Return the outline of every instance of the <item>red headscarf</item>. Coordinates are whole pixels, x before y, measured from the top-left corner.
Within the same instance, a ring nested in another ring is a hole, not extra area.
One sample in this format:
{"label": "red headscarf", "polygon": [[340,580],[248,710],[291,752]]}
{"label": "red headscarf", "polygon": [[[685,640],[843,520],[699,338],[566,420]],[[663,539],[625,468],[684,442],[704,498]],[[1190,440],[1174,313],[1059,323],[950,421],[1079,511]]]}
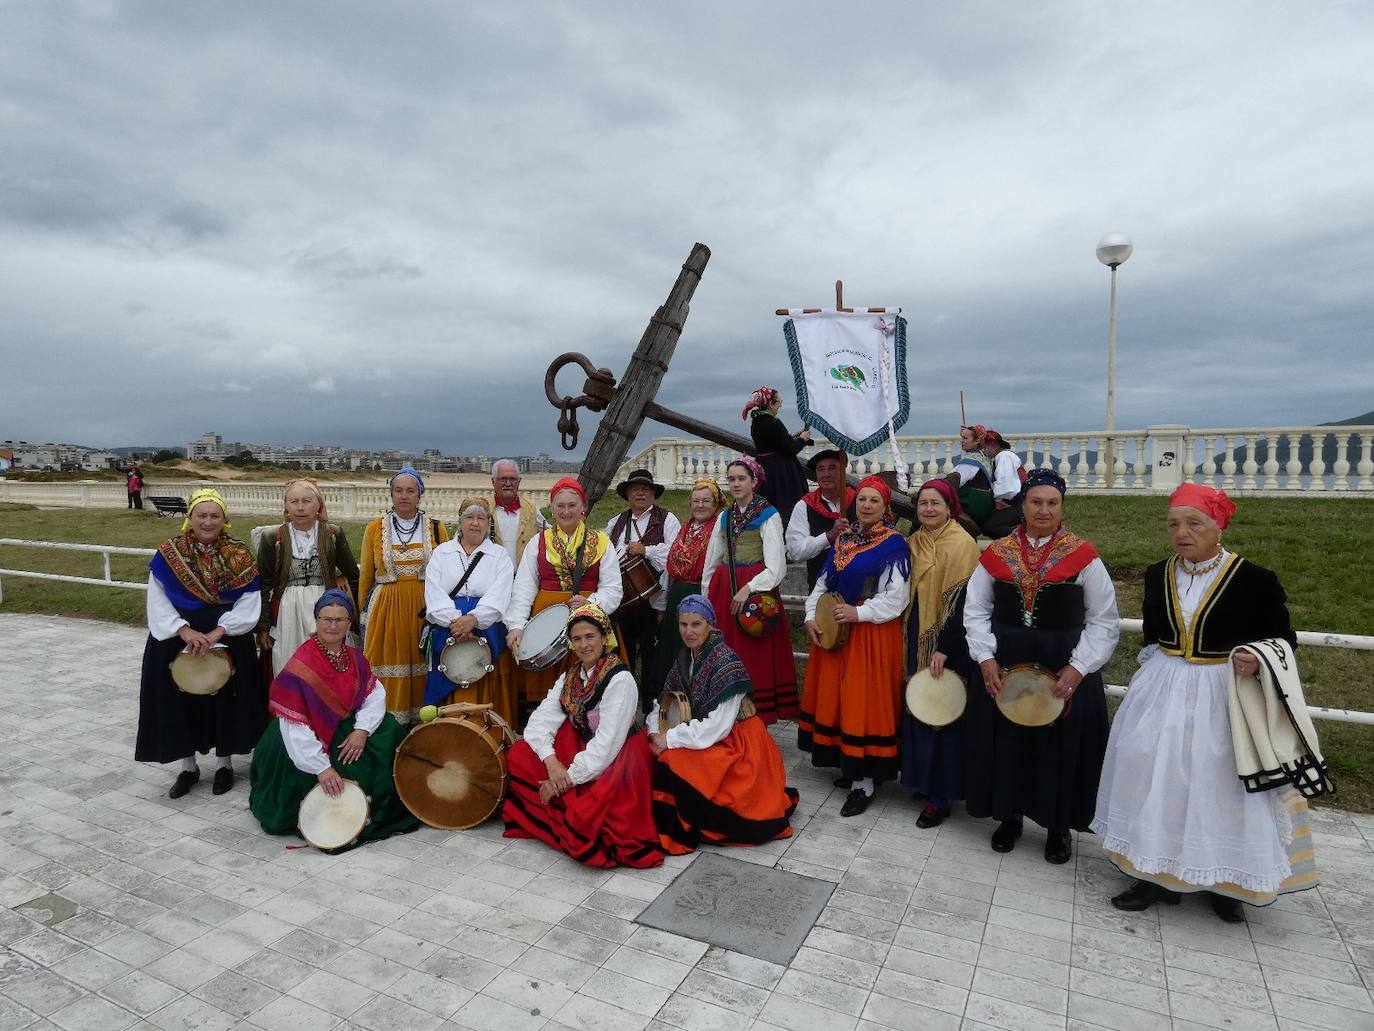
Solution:
{"label": "red headscarf", "polygon": [[984,425],[980,424],[973,424],[962,428],[968,429],[974,434],[975,442],[981,445],[988,431]]}
{"label": "red headscarf", "polygon": [[912,496],[914,501],[919,501],[919,494],[926,489],[934,489],[943,497],[949,508],[951,518],[959,516],[963,511],[956,492],[949,482],[941,478],[927,480]]}
{"label": "red headscarf", "polygon": [[882,497],[886,508],[890,508],[891,502],[891,489],[885,481],[877,476],[871,475],[861,481],[858,485],[856,492],[866,488],[871,488],[877,491]]}
{"label": "red headscarf", "polygon": [[550,502],[563,490],[571,490],[580,496],[585,505],[587,501],[587,496],[583,487],[574,476],[564,476],[555,483],[550,491]]}
{"label": "red headscarf", "polygon": [[1169,507],[1192,507],[1204,513],[1214,520],[1220,529],[1225,529],[1236,510],[1236,506],[1229,498],[1225,492],[1197,483],[1184,483],[1174,491],[1169,500]]}
{"label": "red headscarf", "polygon": [[761,386],[752,393],[748,402],[742,412],[742,419],[747,419],[753,410],[764,410],[779,397],[777,390],[769,386]]}

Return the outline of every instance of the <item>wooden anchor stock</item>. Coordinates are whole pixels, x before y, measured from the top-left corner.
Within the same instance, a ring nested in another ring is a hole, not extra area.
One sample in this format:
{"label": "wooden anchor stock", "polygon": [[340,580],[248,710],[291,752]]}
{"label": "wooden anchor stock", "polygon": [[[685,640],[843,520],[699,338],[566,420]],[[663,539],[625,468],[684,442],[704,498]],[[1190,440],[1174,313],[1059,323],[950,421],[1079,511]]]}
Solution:
{"label": "wooden anchor stock", "polygon": [[[578,430],[576,409],[581,406],[592,412],[605,411],[578,477],[587,494],[589,510],[604,494],[623,463],[646,418],[741,453],[757,454],[751,439],[655,403],[654,399],[669,365],[689,311],[689,304],[710,257],[709,247],[695,243],[663,305],[653,314],[619,383],[607,368],[596,368],[586,356],[572,351],[557,356],[546,371],[545,392],[551,404],[560,410],[558,426],[565,451],[577,447]],[[586,375],[581,396],[558,396],[555,382],[558,372],[568,364],[578,364]],[[893,489],[893,508],[897,513],[914,519],[914,507],[909,498]],[[850,474],[847,481],[856,486],[859,478]],[[780,513],[785,520],[791,513]]]}

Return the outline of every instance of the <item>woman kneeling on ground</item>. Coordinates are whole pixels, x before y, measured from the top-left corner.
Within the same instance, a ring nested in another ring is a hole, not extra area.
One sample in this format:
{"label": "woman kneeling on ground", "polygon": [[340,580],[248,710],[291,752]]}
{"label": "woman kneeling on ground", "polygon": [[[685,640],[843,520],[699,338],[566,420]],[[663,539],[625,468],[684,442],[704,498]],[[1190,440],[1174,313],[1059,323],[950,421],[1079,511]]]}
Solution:
{"label": "woman kneeling on ground", "polygon": [[392,772],[395,752],[406,732],[386,709],[386,690],[359,649],[347,645],[345,639],[356,613],[353,603],[345,591],[333,588],[323,594],[313,609],[317,631],[298,648],[273,681],[269,694],[269,712],[278,717],[269,724],[255,750],[250,775],[250,809],[268,834],[296,833],[301,802],[318,783],[331,798],[341,794],[344,778],[357,782],[370,799],[371,817],[359,840],[376,840],[418,828],[418,822],[395,793]]}
{"label": "woman kneeling on ground", "polygon": [[[788,788],[781,753],[756,712],[747,671],[716,628],[714,608],[704,596],[695,593],[677,603],[677,626],[684,646],[668,673],[663,699],[649,712],[650,745],[658,760],[654,770],[653,810],[661,845],[669,854],[687,854],[701,843],[754,846],[793,834],[788,821],[798,802],[797,790]],[[660,733],[660,711],[676,694],[686,699],[689,707],[685,721]]]}

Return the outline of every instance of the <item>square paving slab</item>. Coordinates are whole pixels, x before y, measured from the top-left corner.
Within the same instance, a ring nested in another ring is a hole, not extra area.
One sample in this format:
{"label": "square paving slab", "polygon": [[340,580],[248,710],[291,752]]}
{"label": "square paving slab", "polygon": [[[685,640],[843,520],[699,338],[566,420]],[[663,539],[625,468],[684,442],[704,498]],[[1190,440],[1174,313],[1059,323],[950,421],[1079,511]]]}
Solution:
{"label": "square paving slab", "polygon": [[835,886],[832,882],[713,854],[702,854],[637,918],[635,922],[786,966],[793,959],[828,902]]}

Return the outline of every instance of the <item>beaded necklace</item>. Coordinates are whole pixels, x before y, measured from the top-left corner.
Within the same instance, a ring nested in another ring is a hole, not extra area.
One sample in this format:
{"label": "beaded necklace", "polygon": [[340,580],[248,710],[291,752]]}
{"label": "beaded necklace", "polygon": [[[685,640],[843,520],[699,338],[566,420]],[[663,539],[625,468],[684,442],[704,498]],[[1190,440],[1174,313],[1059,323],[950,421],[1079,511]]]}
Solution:
{"label": "beaded necklace", "polygon": [[347,672],[351,665],[348,651],[346,647],[337,653],[330,652],[319,638],[318,633],[314,633],[312,638],[323,656],[336,671],[341,673]]}

